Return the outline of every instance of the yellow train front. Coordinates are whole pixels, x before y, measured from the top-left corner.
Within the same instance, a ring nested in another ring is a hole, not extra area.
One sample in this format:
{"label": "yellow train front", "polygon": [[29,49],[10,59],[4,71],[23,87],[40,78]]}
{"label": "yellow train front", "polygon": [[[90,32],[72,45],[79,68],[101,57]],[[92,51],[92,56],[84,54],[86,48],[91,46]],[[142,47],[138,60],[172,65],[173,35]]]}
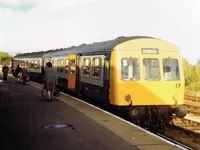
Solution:
{"label": "yellow train front", "polygon": [[165,41],[159,39],[151,38],[143,38],[126,41],[114,47],[111,54],[110,83],[110,89],[109,94],[110,104],[118,107],[121,112],[127,112],[132,121],[139,124],[160,125],[174,113],[177,117],[184,117],[186,114],[186,109],[187,108],[183,107],[184,101],[184,78],[182,65],[179,48],[175,45]]}

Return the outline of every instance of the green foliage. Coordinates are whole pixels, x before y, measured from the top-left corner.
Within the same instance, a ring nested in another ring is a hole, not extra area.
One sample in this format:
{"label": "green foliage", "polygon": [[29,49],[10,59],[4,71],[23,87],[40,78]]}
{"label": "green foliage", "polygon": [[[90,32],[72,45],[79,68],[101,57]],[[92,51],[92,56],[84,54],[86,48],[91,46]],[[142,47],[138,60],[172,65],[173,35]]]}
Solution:
{"label": "green foliage", "polygon": [[10,55],[6,52],[0,52],[0,65],[5,65],[3,64],[9,65],[11,60],[12,60],[12,56]]}
{"label": "green foliage", "polygon": [[197,61],[196,65],[192,65],[188,63],[188,62],[184,57],[182,61],[183,63],[184,75],[185,79],[185,83],[186,89],[193,91],[200,91],[200,60]]}

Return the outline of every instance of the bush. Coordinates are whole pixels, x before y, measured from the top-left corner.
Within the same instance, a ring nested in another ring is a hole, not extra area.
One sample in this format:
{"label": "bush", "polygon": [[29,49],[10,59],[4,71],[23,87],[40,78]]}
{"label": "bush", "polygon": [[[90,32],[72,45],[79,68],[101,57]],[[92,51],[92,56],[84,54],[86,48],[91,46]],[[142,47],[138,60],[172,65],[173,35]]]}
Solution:
{"label": "bush", "polygon": [[184,57],[182,61],[183,63],[184,74],[185,80],[185,85],[187,90],[196,91],[200,91],[200,61],[199,59],[196,65],[192,65],[188,63],[188,62]]}

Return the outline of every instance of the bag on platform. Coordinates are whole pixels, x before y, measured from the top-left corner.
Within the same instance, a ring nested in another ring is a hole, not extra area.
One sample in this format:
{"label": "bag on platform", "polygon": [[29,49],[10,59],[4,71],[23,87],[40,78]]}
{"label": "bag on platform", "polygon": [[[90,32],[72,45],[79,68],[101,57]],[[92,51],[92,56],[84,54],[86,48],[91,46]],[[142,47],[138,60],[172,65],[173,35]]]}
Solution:
{"label": "bag on platform", "polygon": [[26,82],[29,82],[30,81],[30,77],[31,76],[27,75],[26,80]]}
{"label": "bag on platform", "polygon": [[44,83],[41,91],[41,96],[44,97],[46,96],[46,89]]}

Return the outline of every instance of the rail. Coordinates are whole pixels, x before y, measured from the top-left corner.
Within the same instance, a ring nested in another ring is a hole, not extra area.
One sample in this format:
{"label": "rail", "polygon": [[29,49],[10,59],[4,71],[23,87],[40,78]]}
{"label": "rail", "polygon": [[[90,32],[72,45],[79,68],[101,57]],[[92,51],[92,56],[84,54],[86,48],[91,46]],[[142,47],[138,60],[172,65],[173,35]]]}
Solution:
{"label": "rail", "polygon": [[200,96],[198,92],[197,96],[198,95],[197,97],[196,94],[193,92],[191,92],[185,91],[184,98],[186,100],[193,101],[191,102],[196,102],[200,103]]}
{"label": "rail", "polygon": [[[187,110],[188,114],[193,114],[197,116],[200,116],[200,97],[199,93],[195,95],[195,94],[194,92],[190,92],[186,91],[184,95],[184,98],[185,106],[187,106]],[[197,95],[199,96],[196,96]]]}

